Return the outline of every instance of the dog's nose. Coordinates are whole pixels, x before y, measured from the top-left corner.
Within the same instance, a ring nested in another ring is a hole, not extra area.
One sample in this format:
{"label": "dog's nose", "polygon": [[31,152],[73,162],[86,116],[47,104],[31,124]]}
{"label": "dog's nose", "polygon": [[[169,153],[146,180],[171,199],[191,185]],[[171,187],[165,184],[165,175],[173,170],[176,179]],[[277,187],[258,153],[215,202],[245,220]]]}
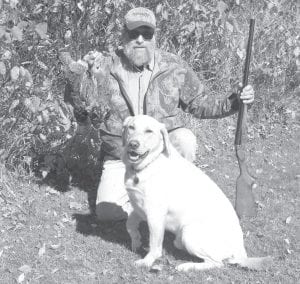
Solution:
{"label": "dog's nose", "polygon": [[131,140],[129,143],[129,147],[132,149],[137,149],[140,145],[140,143],[136,140]]}

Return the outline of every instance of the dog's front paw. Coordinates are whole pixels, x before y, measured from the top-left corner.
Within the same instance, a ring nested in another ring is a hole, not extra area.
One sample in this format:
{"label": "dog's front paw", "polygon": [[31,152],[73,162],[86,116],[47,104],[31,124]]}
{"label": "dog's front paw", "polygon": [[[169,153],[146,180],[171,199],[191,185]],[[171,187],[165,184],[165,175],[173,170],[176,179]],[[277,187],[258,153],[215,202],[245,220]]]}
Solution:
{"label": "dog's front paw", "polygon": [[145,267],[150,269],[153,264],[155,260],[153,257],[147,256],[145,258],[135,261],[135,266],[140,267]]}

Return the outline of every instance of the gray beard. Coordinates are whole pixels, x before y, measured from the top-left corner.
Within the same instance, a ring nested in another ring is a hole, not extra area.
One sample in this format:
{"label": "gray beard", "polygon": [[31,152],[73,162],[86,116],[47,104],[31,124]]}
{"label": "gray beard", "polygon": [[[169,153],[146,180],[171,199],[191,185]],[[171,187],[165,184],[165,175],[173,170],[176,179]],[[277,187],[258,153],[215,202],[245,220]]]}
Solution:
{"label": "gray beard", "polygon": [[143,52],[139,51],[136,51],[134,48],[127,45],[125,45],[124,48],[124,53],[130,62],[132,64],[138,67],[143,66],[144,66],[150,63],[151,59],[151,56],[149,48],[146,48]]}

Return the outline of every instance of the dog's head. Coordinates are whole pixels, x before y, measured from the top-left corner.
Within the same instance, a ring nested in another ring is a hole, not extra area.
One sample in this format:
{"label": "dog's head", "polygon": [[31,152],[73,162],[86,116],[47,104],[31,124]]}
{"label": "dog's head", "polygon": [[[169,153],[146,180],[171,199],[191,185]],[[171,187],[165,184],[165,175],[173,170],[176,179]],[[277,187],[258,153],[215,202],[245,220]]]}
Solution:
{"label": "dog's head", "polygon": [[123,160],[126,165],[132,165],[136,170],[142,169],[150,163],[157,157],[162,153],[168,156],[170,155],[170,144],[168,134],[165,125],[159,122],[155,119],[149,116],[145,115],[138,115],[125,118],[123,125],[122,137],[123,141]]}

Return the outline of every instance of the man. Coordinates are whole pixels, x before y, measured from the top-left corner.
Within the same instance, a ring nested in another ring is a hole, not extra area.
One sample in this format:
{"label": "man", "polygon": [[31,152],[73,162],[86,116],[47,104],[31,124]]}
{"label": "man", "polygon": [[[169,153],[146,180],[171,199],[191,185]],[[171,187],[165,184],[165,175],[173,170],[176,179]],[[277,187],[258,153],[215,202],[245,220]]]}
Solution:
{"label": "man", "polygon": [[122,122],[128,115],[145,114],[149,115],[166,124],[172,145],[186,158],[191,161],[195,160],[196,150],[196,137],[191,131],[183,127],[179,112],[188,112],[198,118],[220,118],[236,113],[240,103],[248,104],[254,101],[254,92],[252,86],[247,86],[242,90],[240,97],[235,93],[221,100],[217,100],[209,96],[201,79],[177,56],[156,48],[156,20],[152,11],[144,8],[134,8],[125,15],[125,21],[122,36],[123,48],[117,50],[113,55],[105,56],[97,52],[92,52],[85,56],[84,60],[89,64],[91,73],[94,79],[96,92],[92,96],[85,98],[85,109],[78,101],[80,94],[70,91],[74,107],[75,115],[79,120],[90,119],[92,123],[101,121],[99,129],[102,141],[101,154],[103,162],[103,170],[97,194],[96,211],[97,217],[101,220],[117,220],[124,219],[131,208],[123,182],[125,168],[120,159],[122,145],[121,140]]}

